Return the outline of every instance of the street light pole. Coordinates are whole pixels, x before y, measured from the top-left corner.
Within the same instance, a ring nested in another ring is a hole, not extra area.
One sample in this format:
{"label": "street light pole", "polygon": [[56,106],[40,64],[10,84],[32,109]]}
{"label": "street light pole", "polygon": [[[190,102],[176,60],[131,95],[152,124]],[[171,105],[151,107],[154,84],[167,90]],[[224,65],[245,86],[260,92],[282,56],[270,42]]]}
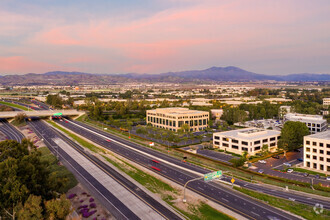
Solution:
{"label": "street light pole", "polygon": [[185,204],[186,201],[185,190],[188,183],[190,182],[204,178],[204,176],[196,178],[190,180],[185,183],[184,188],[184,196],[183,201]]}

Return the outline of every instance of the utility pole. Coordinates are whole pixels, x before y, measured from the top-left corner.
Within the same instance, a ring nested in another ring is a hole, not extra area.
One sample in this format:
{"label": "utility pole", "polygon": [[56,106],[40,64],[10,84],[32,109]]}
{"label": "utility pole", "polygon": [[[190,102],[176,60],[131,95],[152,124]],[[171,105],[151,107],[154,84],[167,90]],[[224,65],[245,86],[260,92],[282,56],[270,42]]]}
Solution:
{"label": "utility pole", "polygon": [[185,204],[186,201],[185,190],[188,183],[190,182],[204,178],[204,176],[196,178],[190,180],[185,183],[184,188],[184,196],[183,201]]}

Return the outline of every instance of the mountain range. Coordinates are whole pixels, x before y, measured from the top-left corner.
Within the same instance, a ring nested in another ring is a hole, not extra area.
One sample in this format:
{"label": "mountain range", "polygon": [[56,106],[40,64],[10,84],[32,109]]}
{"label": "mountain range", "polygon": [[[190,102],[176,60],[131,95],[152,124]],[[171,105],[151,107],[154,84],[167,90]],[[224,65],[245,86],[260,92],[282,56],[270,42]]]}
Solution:
{"label": "mountain range", "polygon": [[166,82],[187,83],[214,82],[229,81],[236,82],[259,81],[273,80],[278,81],[330,81],[330,74],[317,74],[305,73],[284,75],[278,76],[253,73],[233,66],[229,66],[227,67],[213,67],[203,70],[195,70],[176,72],[170,72],[158,74],[139,74],[135,73],[121,74],[95,74],[80,72],[72,72],[56,71],[39,74],[30,73],[22,75],[5,75],[0,77],[0,84],[5,85],[43,85],[47,84],[58,85],[99,84],[107,84],[131,82]]}

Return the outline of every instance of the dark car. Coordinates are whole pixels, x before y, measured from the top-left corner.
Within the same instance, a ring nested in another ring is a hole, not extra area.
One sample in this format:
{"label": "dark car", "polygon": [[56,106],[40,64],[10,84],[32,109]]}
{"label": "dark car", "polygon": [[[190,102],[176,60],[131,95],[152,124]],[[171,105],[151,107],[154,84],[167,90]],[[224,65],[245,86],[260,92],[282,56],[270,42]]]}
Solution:
{"label": "dark car", "polygon": [[316,180],[317,179],[320,179],[320,175],[316,174],[318,175],[315,175]]}
{"label": "dark car", "polygon": [[275,156],[273,156],[271,157],[275,159],[279,159],[281,158],[277,155],[273,155]]}
{"label": "dark car", "polygon": [[292,151],[297,152],[301,152],[301,150],[299,149],[295,149]]}
{"label": "dark car", "polygon": [[303,162],[303,159],[302,158],[298,158],[297,161],[302,162]]}

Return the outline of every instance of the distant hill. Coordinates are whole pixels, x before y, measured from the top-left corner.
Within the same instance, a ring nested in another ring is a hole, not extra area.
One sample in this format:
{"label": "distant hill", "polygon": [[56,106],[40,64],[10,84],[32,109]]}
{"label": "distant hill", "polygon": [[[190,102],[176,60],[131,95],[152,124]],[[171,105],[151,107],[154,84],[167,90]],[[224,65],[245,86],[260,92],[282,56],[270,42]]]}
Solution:
{"label": "distant hill", "polygon": [[42,74],[37,74],[31,73],[23,75],[5,75],[0,77],[0,84],[5,85],[40,85],[44,84],[49,85],[67,85],[90,84],[96,85],[99,84],[108,84],[130,82],[162,82],[185,83],[199,83],[210,82],[231,81],[235,82],[275,80],[276,81],[330,81],[330,74],[314,74],[308,73],[292,74],[281,76],[259,74],[251,72],[232,66],[226,67],[213,67],[203,70],[195,70],[176,72],[172,72],[157,74],[138,74],[134,73],[120,74],[95,74],[80,72],[75,72],[55,71]]}

